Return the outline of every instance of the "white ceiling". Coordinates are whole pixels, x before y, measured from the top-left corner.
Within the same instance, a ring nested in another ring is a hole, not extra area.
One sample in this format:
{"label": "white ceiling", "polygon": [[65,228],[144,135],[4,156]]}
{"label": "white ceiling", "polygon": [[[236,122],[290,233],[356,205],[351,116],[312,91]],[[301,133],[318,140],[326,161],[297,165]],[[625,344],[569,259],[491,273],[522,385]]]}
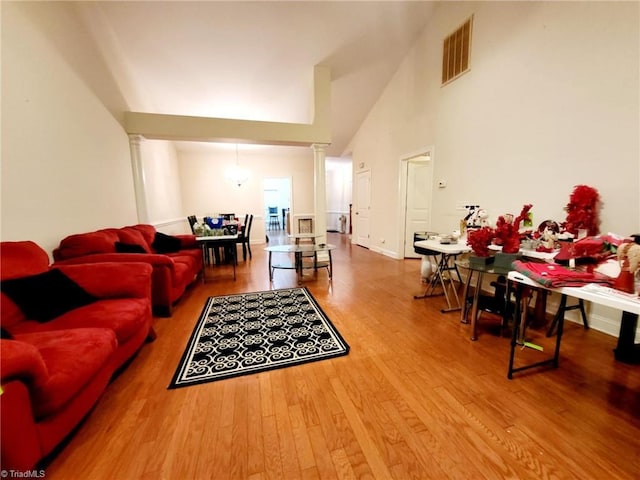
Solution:
{"label": "white ceiling", "polygon": [[132,111],[281,122],[311,123],[313,65],[329,66],[332,76],[332,143],[327,152],[329,156],[340,156],[415,40],[427,23],[436,2],[381,1],[377,2],[282,1],[234,2],[103,2],[78,3],[81,15],[94,38],[128,108]]}

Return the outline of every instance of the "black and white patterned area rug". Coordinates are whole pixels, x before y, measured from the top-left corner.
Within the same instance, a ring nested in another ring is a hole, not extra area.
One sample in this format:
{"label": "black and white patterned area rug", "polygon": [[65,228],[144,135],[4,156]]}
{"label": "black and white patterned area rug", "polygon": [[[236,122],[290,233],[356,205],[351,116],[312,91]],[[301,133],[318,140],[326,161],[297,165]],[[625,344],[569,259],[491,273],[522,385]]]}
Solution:
{"label": "black and white patterned area rug", "polygon": [[168,388],[176,388],[208,382],[345,355],[350,348],[306,288],[291,288],[213,297],[208,299],[191,336],[180,363]]}

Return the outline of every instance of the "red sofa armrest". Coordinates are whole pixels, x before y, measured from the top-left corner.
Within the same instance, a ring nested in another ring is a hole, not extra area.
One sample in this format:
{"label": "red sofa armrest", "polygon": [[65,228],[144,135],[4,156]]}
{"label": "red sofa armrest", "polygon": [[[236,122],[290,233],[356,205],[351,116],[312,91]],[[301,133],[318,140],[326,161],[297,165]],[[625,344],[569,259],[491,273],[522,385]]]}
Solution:
{"label": "red sofa armrest", "polygon": [[38,349],[34,346],[28,343],[17,340],[8,340],[2,339],[0,342],[0,347],[2,354],[0,357],[0,367],[1,380],[3,385],[12,380],[18,380],[32,385],[45,383],[49,375],[46,365]]}
{"label": "red sofa armrest", "polygon": [[2,468],[6,470],[14,470],[25,471],[33,469],[43,454],[40,443],[38,432],[33,415],[29,391],[27,387],[22,381],[12,380],[7,383],[3,380],[2,384],[3,392],[0,396],[0,407],[2,414],[2,422],[0,422],[0,445],[1,451],[0,456]]}
{"label": "red sofa armrest", "polygon": [[181,248],[184,249],[199,248],[199,243],[195,240],[196,236],[192,234],[178,234],[180,235],[175,235],[175,237],[180,239],[181,243]]}
{"label": "red sofa armrest", "polygon": [[64,265],[53,265],[78,284],[89,293],[98,298],[141,298],[150,297],[151,287],[151,278],[153,267],[146,263],[107,263]]}

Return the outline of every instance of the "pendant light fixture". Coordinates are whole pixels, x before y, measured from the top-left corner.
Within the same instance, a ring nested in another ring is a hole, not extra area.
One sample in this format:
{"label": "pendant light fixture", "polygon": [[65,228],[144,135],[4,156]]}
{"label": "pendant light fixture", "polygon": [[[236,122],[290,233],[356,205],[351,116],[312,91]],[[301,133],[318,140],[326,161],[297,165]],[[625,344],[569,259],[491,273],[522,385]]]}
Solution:
{"label": "pendant light fixture", "polygon": [[244,169],[239,165],[239,161],[238,144],[235,145],[236,159],[236,164],[228,170],[226,176],[229,181],[235,184],[239,187],[243,185],[249,178],[249,174],[248,170]]}

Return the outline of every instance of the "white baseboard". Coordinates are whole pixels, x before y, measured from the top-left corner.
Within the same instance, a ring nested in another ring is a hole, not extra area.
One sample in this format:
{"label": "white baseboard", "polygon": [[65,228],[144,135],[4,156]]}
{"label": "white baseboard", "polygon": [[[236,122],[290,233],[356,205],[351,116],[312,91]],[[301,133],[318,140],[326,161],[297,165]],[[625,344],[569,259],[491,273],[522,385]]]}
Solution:
{"label": "white baseboard", "polygon": [[191,233],[190,227],[186,217],[182,218],[168,219],[167,220],[155,222],[151,223],[157,230],[163,233],[168,234],[178,234]]}
{"label": "white baseboard", "polygon": [[180,218],[169,219],[167,220],[157,222],[153,222],[153,226],[157,228],[162,227],[173,225],[186,223],[188,227],[188,222],[185,216],[185,218],[180,217]]}
{"label": "white baseboard", "polygon": [[404,257],[400,257],[397,252],[385,249],[380,248],[380,247],[373,246],[369,249],[373,252],[379,253],[386,256],[396,259],[401,259]]}

